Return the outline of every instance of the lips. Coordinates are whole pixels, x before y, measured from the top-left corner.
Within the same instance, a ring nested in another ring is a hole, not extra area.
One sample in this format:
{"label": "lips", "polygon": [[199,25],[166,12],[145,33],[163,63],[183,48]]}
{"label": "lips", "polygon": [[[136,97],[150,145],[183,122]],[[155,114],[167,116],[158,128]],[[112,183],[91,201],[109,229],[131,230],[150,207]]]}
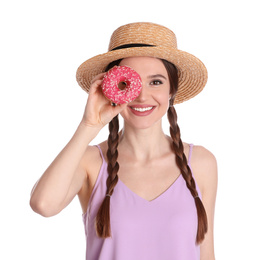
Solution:
{"label": "lips", "polygon": [[137,116],[146,116],[152,113],[155,108],[155,106],[151,105],[131,105],[133,106],[128,106],[128,107],[133,114]]}

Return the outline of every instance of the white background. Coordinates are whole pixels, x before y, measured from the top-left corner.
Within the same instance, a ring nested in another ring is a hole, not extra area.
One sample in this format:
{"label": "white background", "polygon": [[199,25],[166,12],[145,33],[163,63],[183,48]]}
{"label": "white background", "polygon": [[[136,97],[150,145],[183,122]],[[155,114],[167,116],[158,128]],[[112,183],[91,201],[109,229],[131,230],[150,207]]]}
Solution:
{"label": "white background", "polygon": [[[0,259],[85,259],[85,238],[79,203],[77,198],[60,214],[51,218],[44,218],[34,213],[29,206],[30,191],[36,181],[72,136],[82,117],[86,101],[87,95],[76,83],[75,75],[77,67],[88,58],[107,51],[110,35],[117,27],[130,22],[147,21],[165,25],[174,31],[178,40],[178,47],[199,57],[207,66],[209,74],[209,81],[203,92],[192,100],[176,106],[183,140],[204,146],[214,153],[218,161],[219,173],[219,181],[215,221],[215,251],[217,260],[234,259],[254,259],[253,244],[254,220],[253,199],[254,195],[253,186],[253,130],[253,69],[254,47],[253,26],[254,22],[251,1],[218,0],[210,1],[199,0],[151,1],[143,0],[115,1],[47,0],[41,1],[1,1],[0,9],[1,43],[0,54],[0,102],[1,124],[0,147],[1,151],[0,164],[0,232],[1,240]],[[107,138],[108,131],[106,127],[91,144],[95,144]],[[164,128],[168,132],[168,124],[165,119]]]}

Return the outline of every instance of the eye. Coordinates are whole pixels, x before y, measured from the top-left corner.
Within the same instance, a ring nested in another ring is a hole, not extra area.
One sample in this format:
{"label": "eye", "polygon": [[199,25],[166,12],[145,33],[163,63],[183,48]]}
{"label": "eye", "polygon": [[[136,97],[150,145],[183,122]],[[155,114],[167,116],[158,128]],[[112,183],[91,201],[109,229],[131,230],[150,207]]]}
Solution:
{"label": "eye", "polygon": [[154,85],[160,85],[164,83],[160,80],[154,80],[149,84]]}

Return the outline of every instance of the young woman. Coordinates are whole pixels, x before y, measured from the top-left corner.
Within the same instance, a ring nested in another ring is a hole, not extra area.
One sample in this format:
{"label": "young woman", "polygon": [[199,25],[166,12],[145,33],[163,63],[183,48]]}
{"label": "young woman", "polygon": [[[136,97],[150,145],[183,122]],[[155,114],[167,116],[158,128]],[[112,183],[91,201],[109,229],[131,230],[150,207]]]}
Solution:
{"label": "young woman", "polygon": [[[112,35],[108,52],[90,59],[82,64],[77,70],[77,81],[89,94],[83,117],[72,138],[44,173],[33,189],[30,203],[34,211],[44,216],[52,216],[58,213],[68,205],[77,194],[81,204],[87,239],[87,260],[132,260],[139,259],[206,260],[214,260],[213,232],[214,212],[217,183],[217,170],[215,157],[205,147],[182,143],[174,104],[183,102],[197,95],[205,86],[207,78],[206,69],[202,62],[192,55],[177,49],[175,36],[173,32],[162,26],[150,23],[133,23],[118,28]],[[142,91],[135,100],[127,104],[114,106],[102,95],[101,84],[105,71],[116,65],[129,66],[139,73],[142,80]],[[88,146],[103,127],[109,123],[109,135],[108,140],[96,146]],[[170,126],[170,137],[162,131],[162,117],[167,113]],[[123,129],[119,132],[118,114],[122,115],[124,122]]]}

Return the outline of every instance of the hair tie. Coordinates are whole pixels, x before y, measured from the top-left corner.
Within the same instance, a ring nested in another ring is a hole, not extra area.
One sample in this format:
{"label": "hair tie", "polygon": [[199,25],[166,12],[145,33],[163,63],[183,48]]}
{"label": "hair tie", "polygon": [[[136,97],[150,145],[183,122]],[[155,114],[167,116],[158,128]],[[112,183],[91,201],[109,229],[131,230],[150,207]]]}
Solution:
{"label": "hair tie", "polygon": [[106,196],[111,197],[111,195],[110,194],[106,194]]}

